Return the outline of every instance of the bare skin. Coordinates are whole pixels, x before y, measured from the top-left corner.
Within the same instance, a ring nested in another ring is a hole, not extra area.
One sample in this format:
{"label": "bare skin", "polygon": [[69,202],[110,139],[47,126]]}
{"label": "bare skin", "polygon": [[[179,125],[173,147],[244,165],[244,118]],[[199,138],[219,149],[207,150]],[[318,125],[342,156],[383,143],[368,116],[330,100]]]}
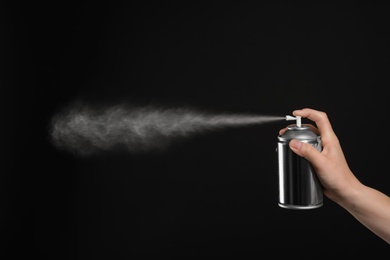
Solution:
{"label": "bare skin", "polygon": [[[320,152],[310,144],[292,140],[289,145],[293,152],[305,158],[311,163],[317,174],[323,186],[324,195],[344,208],[361,223],[370,230],[385,241],[390,244],[390,197],[379,191],[365,185],[358,180],[349,167],[338,139],[333,130],[327,115],[325,112],[320,111],[308,108],[293,111],[293,116],[300,116],[315,122],[316,126],[312,125],[307,125],[313,130],[321,135],[323,150]],[[283,134],[288,128],[280,129],[280,134]]]}

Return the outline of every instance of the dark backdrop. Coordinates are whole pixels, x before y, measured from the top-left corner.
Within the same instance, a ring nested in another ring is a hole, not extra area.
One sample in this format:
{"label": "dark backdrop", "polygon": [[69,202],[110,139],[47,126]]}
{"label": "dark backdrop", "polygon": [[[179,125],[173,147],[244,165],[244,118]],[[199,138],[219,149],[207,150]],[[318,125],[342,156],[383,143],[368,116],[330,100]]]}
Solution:
{"label": "dark backdrop", "polygon": [[127,259],[135,257],[199,258],[209,256],[293,256],[297,257],[379,255],[388,252],[388,245],[364,227],[343,209],[325,197],[324,207],[315,210],[297,211],[283,209],[277,206],[277,159],[275,151],[278,131],[285,126],[286,122],[222,130],[189,138],[160,153],[131,154],[124,152],[109,152],[83,158],[55,149],[48,140],[48,125],[53,115],[72,100],[79,99],[92,104],[134,103],[139,105],[156,104],[173,107],[189,106],[212,111],[231,113],[240,112],[283,116],[298,108],[309,107],[327,112],[342,145],[351,168],[362,182],[389,194],[388,152],[389,140],[386,127],[390,111],[387,92],[389,73],[389,4],[384,2],[338,1],[331,4],[325,1],[302,4],[279,1],[238,2],[210,1],[201,3],[129,1],[100,3],[94,1],[37,3],[33,1],[21,3],[14,2],[0,4],[1,104],[2,157],[1,182],[1,254],[17,258],[25,254],[43,259]]}

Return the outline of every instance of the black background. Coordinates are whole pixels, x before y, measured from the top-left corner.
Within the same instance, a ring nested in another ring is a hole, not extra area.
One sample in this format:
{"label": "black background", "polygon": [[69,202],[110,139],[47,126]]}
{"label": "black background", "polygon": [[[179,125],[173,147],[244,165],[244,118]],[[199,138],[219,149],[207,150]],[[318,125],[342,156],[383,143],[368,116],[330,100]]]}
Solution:
{"label": "black background", "polygon": [[0,3],[1,107],[2,159],[0,199],[1,203],[1,255],[9,255],[11,259],[26,255],[43,259],[127,259],[134,257],[200,258],[210,256],[294,256],[298,257],[380,255],[389,251],[388,244],[369,231],[343,209],[325,197],[323,208],[306,211],[285,210],[277,206],[277,158],[275,152],[278,130],[286,126],[286,122],[223,130],[187,139],[160,153],[132,154],[124,152],[109,152],[83,158],[55,149],[48,140],[48,125],[53,115],[72,100],[79,99],[91,104],[135,103],[139,105],[155,104],[172,107],[190,106],[212,111],[232,113],[240,112],[283,116],[298,108],[309,107],[327,112],[342,145],[351,168],[363,183],[390,194],[388,167],[388,131],[389,107],[387,89],[389,85],[389,4],[384,1],[348,1],[297,3],[278,1],[236,2],[215,1],[186,3],[182,2],[86,1],[76,3],[58,2],[39,3],[21,2]]}

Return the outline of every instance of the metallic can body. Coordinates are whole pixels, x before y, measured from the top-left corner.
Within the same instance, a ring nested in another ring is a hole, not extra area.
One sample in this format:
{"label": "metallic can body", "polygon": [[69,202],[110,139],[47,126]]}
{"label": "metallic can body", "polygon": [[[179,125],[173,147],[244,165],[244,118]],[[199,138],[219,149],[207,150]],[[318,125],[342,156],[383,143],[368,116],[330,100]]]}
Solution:
{"label": "metallic can body", "polygon": [[277,150],[278,154],[279,180],[279,206],[288,209],[312,209],[321,207],[323,204],[323,197],[322,186],[312,166],[306,159],[295,154],[289,147],[289,142],[294,139],[309,143],[321,151],[322,147],[320,137],[306,126],[290,126],[286,132],[282,135],[278,136],[278,146]]}

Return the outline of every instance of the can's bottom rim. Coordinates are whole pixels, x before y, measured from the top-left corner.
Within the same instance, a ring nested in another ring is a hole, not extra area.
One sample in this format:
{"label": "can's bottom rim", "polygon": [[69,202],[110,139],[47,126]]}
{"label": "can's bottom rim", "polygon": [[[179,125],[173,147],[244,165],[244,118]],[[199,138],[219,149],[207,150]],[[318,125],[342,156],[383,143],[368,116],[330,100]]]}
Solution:
{"label": "can's bottom rim", "polygon": [[292,205],[279,203],[278,205],[283,208],[287,209],[304,210],[319,208],[319,207],[323,206],[323,203],[318,204],[314,205],[305,205],[307,206],[299,205]]}

